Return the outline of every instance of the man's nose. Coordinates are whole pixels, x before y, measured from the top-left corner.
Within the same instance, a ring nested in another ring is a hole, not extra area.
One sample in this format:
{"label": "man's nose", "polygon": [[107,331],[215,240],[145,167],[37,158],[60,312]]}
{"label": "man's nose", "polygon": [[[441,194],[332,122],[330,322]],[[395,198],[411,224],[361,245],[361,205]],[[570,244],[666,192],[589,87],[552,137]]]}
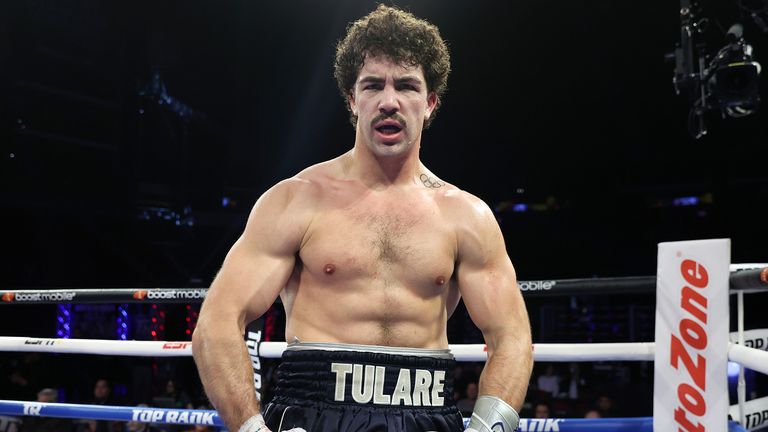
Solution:
{"label": "man's nose", "polygon": [[385,86],[385,87],[381,94],[381,98],[379,104],[379,112],[389,115],[399,111],[399,102],[397,97],[397,93],[393,87],[389,86]]}

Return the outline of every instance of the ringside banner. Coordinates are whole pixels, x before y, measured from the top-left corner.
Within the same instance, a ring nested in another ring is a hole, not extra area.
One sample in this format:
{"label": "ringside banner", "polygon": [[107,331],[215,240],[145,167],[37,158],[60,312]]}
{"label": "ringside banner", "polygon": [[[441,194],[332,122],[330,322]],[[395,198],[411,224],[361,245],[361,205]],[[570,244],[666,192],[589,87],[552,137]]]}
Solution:
{"label": "ringside banner", "polygon": [[[749,431],[760,429],[767,425],[768,425],[768,397],[762,397],[764,398],[755,399],[748,401],[744,404],[744,421],[742,422]],[[734,420],[740,420],[739,405],[734,405],[730,407],[729,413]]]}
{"label": "ringside banner", "polygon": [[687,432],[724,432],[728,430],[728,416],[727,357],[729,337],[729,288],[730,240],[726,239],[660,243],[658,248],[656,321],[655,336],[654,432],[678,431]]}
{"label": "ringside banner", "polygon": [[263,317],[249,323],[246,328],[245,335],[244,334],[247,349],[253,371],[253,380],[257,399],[261,401],[262,381],[260,356],[260,349],[263,338],[264,322],[264,318]]}

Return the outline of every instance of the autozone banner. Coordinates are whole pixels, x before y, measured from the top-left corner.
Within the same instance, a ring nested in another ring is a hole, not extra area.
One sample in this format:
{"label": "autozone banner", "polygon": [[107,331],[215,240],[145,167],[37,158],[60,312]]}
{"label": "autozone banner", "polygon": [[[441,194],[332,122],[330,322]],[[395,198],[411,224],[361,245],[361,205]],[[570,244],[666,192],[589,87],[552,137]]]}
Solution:
{"label": "autozone banner", "polygon": [[718,239],[665,243],[659,243],[657,270],[657,296],[655,337],[654,428],[656,432],[680,431],[685,432],[726,432],[728,427],[727,420],[729,406],[727,382],[727,354],[729,338],[729,290],[730,239]]}

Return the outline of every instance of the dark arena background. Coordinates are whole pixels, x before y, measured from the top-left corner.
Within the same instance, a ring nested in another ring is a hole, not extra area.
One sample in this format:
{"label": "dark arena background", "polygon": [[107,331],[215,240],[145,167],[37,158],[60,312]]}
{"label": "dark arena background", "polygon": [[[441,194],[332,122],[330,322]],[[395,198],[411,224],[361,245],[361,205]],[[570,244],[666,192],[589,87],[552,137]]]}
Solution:
{"label": "dark arena background", "polygon": [[[354,0],[271,2],[237,0],[185,1],[8,0],[0,2],[0,164],[2,220],[1,289],[208,287],[255,201],[270,186],[312,164],[335,157],[353,146],[354,133],[332,75],[333,48],[349,23],[374,9],[376,2]],[[411,1],[393,3],[437,25],[451,50],[452,70],[443,107],[422,141],[422,160],[440,177],[482,198],[494,209],[520,280],[655,275],[658,242],[730,237],[733,263],[766,262],[768,182],[768,106],[768,79],[745,70],[728,70],[728,61],[714,57],[723,47],[750,44],[754,61],[768,65],[767,0],[699,1],[693,53],[720,81],[693,82],[678,63],[682,55],[680,4],[674,1],[621,2],[581,1]],[[176,405],[207,406],[192,359],[0,353],[0,399],[34,400],[40,388],[57,388],[60,402],[93,403],[97,378],[108,379],[113,403],[132,405],[173,398]],[[68,328],[61,327],[62,308],[55,305],[0,306],[0,331],[7,336],[156,340],[189,340],[200,303],[172,305],[75,305],[66,309]],[[603,415],[650,416],[652,408],[652,362],[537,363],[524,413],[531,416],[536,402],[547,401],[554,415],[576,417],[610,399]],[[540,296],[527,298],[534,342],[653,342],[655,295],[619,295],[608,290],[604,295]],[[483,340],[461,305],[448,324],[451,343],[479,343]],[[755,294],[746,303],[746,328],[768,328],[766,294]],[[267,338],[281,341],[284,316],[279,304],[267,313]],[[460,400],[483,365],[464,364],[456,374]],[[536,386],[550,364],[559,378],[560,391],[550,395]],[[750,395],[768,396],[765,375],[748,373]],[[266,398],[275,362],[266,361]],[[174,380],[176,393],[166,393],[167,381]],[[743,32],[726,34],[738,22]]]}

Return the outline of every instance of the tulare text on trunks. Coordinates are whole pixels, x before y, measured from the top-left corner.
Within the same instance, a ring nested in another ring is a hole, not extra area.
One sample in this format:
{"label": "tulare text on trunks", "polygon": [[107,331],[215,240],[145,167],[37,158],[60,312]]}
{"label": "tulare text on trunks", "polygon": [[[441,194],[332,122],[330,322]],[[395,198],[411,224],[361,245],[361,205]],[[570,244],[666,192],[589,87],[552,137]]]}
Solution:
{"label": "tulare text on trunks", "polygon": [[[362,404],[372,403],[376,405],[435,406],[444,406],[444,389],[445,371],[389,367],[347,363],[331,363],[331,371],[336,375],[334,400],[340,402],[354,402]],[[390,382],[397,376],[395,388],[386,388],[387,374],[391,374]],[[351,379],[351,385],[348,391],[347,379]]]}

